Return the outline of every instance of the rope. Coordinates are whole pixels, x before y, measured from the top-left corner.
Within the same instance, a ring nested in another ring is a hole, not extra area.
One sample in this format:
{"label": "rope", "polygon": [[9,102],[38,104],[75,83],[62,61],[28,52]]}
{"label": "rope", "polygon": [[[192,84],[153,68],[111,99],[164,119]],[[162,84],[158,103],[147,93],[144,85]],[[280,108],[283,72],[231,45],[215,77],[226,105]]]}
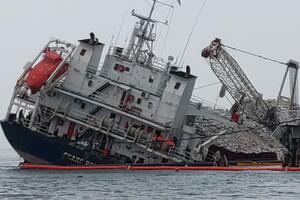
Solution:
{"label": "rope", "polygon": [[237,48],[222,44],[222,46],[223,46],[230,49],[244,53],[249,55],[263,59],[269,61],[284,65],[288,65],[286,64],[288,63],[280,61],[270,58],[266,57],[261,55],[255,54],[254,53],[243,50]]}
{"label": "rope", "polygon": [[220,82],[216,82],[211,84],[201,86],[196,88],[193,89],[195,90],[200,89],[211,86],[215,85],[220,84]]}
{"label": "rope", "polygon": [[232,106],[233,104],[226,95],[225,93],[225,97]]}
{"label": "rope", "polygon": [[[164,41],[163,44],[162,51],[161,49],[161,54],[163,54],[165,43],[166,45],[167,36],[168,38],[169,31],[171,24],[174,12],[174,1],[176,0],[173,0],[172,4],[171,2],[170,5],[170,9],[169,9],[167,14],[166,17],[168,24],[166,24],[167,27],[167,31],[163,41]],[[162,37],[161,37],[163,34],[164,29],[162,27],[160,31],[160,32],[157,37],[157,43],[159,43],[159,41],[160,41]],[[157,46],[156,44],[154,48],[157,48]]]}
{"label": "rope", "polygon": [[199,9],[198,15],[194,24],[192,30],[189,35],[187,42],[184,49],[180,60],[179,65],[180,67],[183,63],[183,60],[188,46],[190,42],[190,40],[195,29],[197,25],[199,20],[202,13],[207,0],[204,0],[204,1],[201,6],[200,11]]}
{"label": "rope", "polygon": [[118,31],[118,32],[115,42],[114,46],[116,46],[119,38],[120,34],[121,33],[125,23],[125,20],[128,18],[126,17],[130,9],[133,2],[133,0],[130,0],[130,1],[122,19],[121,25]]}
{"label": "rope", "polygon": [[192,100],[194,99],[195,100],[205,104],[210,107],[215,107],[213,106],[220,108],[224,110],[228,109],[220,105],[216,104],[213,102],[207,100],[203,98],[197,96],[193,94],[192,97],[193,99]]}

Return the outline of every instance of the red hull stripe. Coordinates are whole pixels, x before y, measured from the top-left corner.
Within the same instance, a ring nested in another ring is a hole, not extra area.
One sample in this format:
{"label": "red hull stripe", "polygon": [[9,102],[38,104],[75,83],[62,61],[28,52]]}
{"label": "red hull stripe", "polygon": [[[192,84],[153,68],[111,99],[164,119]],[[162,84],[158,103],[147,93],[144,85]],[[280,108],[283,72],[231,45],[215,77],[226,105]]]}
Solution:
{"label": "red hull stripe", "polygon": [[105,165],[83,166],[67,166],[47,165],[43,165],[25,164],[23,163],[19,165],[21,169],[27,169],[50,170],[160,170],[189,171],[187,170],[194,171],[285,171],[300,172],[300,168],[298,167],[235,167],[237,166],[231,167],[226,167],[204,166],[141,166],[119,165]]}

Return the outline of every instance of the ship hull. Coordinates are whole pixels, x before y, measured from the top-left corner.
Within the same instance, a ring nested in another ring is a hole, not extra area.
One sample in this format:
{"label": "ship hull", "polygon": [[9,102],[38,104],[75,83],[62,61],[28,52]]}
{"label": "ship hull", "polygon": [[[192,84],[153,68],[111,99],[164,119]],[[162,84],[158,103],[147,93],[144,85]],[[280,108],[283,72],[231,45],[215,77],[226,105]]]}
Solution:
{"label": "ship hull", "polygon": [[88,165],[111,164],[125,164],[119,160],[109,156],[103,155],[103,153],[96,151],[88,150],[84,148],[79,148],[74,145],[70,144],[67,140],[63,138],[55,137],[46,134],[42,134],[38,132],[30,130],[15,122],[1,121],[1,125],[4,133],[7,139],[10,144],[14,149],[24,160],[26,162],[33,164],[41,164],[62,165],[66,166],[71,165]]}
{"label": "ship hull", "polygon": [[[23,158],[26,163],[37,165],[45,165],[66,166],[99,165],[136,165],[133,163],[125,162],[115,157],[107,155],[102,152],[93,150],[90,148],[82,148],[78,146],[66,139],[33,131],[14,121],[1,121],[1,125],[4,133],[9,143],[19,155]],[[177,163],[171,162],[169,163],[144,163],[143,166],[162,165],[181,166],[187,163]],[[194,166],[211,166],[215,164],[212,162],[201,162],[197,163],[189,163]],[[230,160],[229,165],[236,165],[238,161]],[[247,160],[245,156],[239,155],[242,160]],[[265,161],[276,160],[276,158],[270,159],[265,159]],[[257,161],[261,159],[254,159]]]}

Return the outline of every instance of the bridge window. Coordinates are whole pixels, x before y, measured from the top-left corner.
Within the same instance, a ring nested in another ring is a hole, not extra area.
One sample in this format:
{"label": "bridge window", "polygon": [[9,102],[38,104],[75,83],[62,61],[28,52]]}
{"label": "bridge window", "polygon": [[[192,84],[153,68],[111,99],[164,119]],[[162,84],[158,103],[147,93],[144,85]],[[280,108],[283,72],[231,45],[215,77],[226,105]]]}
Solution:
{"label": "bridge window", "polygon": [[114,70],[120,72],[124,73],[123,72],[125,71],[125,67],[124,66],[117,63],[116,63],[114,67]]}
{"label": "bridge window", "polygon": [[93,86],[93,81],[89,80],[88,82],[88,86],[91,87]]}
{"label": "bridge window", "polygon": [[143,99],[139,98],[137,100],[137,104],[141,104],[142,100]]}
{"label": "bridge window", "polygon": [[174,85],[174,89],[177,89],[177,91],[180,87],[181,83],[180,82],[176,82],[175,87]]}
{"label": "bridge window", "polygon": [[150,75],[149,78],[148,82],[149,80],[149,83],[153,83],[154,81],[154,76]]}
{"label": "bridge window", "polygon": [[84,56],[87,50],[86,49],[82,49],[80,53],[80,56]]}

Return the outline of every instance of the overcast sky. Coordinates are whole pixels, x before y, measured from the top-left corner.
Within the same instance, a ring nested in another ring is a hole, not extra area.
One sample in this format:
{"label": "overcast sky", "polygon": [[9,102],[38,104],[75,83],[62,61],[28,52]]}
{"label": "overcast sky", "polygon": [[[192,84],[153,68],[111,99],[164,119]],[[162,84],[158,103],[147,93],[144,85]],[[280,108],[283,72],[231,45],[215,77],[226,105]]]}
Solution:
{"label": "overcast sky", "polygon": [[[0,8],[0,55],[1,59],[0,88],[1,93],[0,106],[0,115],[3,120],[16,79],[21,72],[23,65],[34,57],[51,37],[55,37],[69,41],[76,44],[78,39],[86,38],[92,30],[100,40],[109,47],[113,34],[116,39],[122,23],[122,19],[125,17],[124,24],[117,45],[123,46],[130,35],[135,19],[127,12],[133,9],[142,14],[148,14],[151,0],[91,0],[87,1],[81,0],[2,0]],[[200,55],[203,48],[207,46],[214,37],[222,38],[223,43],[246,50],[284,61],[291,59],[300,60],[300,44],[299,40],[300,32],[300,0],[295,0],[207,0],[199,21],[193,35],[184,60],[184,64],[189,64],[192,69],[192,73],[198,76],[196,87],[216,82],[217,80],[207,63]],[[204,0],[181,0],[182,6],[176,6],[169,30],[165,27],[158,32],[159,38],[156,47],[157,56],[166,58],[169,54],[179,58],[192,28],[202,4]],[[284,66],[251,57],[235,52],[231,52],[242,67],[258,91],[264,94],[264,98],[273,98],[277,95],[284,71]],[[195,94],[215,103],[220,86],[215,86],[195,91]],[[169,13],[167,9],[160,7],[155,12],[155,17],[163,21]],[[0,136],[0,149],[9,147],[1,131]],[[217,102],[222,105],[229,105],[225,99]],[[168,35],[166,40],[167,31]]]}

